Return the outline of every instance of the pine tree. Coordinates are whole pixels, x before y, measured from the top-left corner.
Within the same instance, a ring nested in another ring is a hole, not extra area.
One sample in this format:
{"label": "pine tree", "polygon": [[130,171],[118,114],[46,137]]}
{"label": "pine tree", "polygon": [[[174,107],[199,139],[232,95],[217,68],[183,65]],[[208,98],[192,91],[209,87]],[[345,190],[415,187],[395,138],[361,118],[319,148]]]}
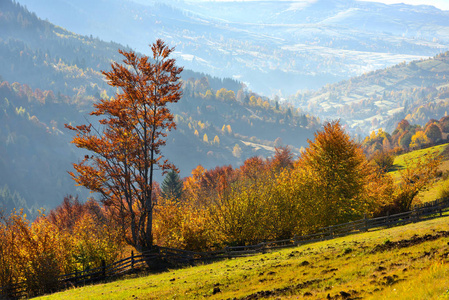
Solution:
{"label": "pine tree", "polygon": [[162,194],[163,198],[166,199],[179,200],[182,195],[183,185],[183,183],[179,176],[177,172],[173,170],[172,170],[167,173],[167,174],[161,186]]}

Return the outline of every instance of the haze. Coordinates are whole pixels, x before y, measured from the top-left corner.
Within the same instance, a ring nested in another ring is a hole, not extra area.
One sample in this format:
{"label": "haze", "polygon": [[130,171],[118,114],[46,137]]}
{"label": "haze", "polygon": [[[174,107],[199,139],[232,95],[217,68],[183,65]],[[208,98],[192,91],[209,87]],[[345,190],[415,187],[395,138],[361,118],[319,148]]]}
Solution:
{"label": "haze", "polygon": [[[442,10],[449,10],[449,1],[445,0],[403,0],[405,1],[389,0],[373,1],[369,0],[360,0],[358,1],[369,2],[376,2],[388,4],[396,4],[401,3],[413,5],[429,5],[434,6]],[[191,0],[188,2],[206,2],[213,1],[230,2],[257,1],[262,1],[260,0]],[[296,2],[313,2],[316,0],[299,0]],[[137,0],[135,2],[143,3],[147,3],[150,1],[144,0]]]}

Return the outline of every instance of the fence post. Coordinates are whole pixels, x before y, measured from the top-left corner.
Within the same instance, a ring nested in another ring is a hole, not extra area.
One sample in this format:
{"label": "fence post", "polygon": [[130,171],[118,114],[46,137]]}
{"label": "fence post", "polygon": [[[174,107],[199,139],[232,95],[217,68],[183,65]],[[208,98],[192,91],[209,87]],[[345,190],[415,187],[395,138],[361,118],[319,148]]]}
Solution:
{"label": "fence post", "polygon": [[368,215],[364,214],[364,230],[365,232],[368,231],[367,216]]}
{"label": "fence post", "polygon": [[224,249],[225,253],[225,257],[228,256],[226,257],[230,257],[230,254],[229,247],[225,247]]}
{"label": "fence post", "polygon": [[102,274],[103,280],[106,279],[106,266],[105,261],[103,258],[101,263],[102,265]]}
{"label": "fence post", "polygon": [[333,226],[331,226],[333,225],[329,226],[329,239],[332,239],[333,237]]}
{"label": "fence post", "polygon": [[391,227],[390,222],[390,213],[388,210],[387,214],[386,223],[387,223],[387,227]]}
{"label": "fence post", "polygon": [[134,253],[132,249],[131,254],[131,270],[133,273],[134,269]]}

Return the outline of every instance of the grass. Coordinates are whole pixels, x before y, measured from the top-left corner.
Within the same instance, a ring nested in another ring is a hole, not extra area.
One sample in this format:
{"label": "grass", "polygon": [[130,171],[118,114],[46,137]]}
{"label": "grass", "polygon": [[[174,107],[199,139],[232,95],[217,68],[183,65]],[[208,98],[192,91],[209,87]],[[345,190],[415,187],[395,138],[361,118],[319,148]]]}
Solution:
{"label": "grass", "polygon": [[[408,281],[402,282],[394,286],[390,286],[381,292],[366,299],[391,299],[395,298],[400,299],[449,299],[449,269],[446,263],[442,261],[435,261],[426,269],[421,271]],[[419,286],[419,288],[415,287]]]}
{"label": "grass", "polygon": [[[411,152],[405,153],[396,157],[391,172],[389,172],[395,180],[400,180],[400,170],[405,169],[407,165],[423,157],[429,153],[435,152],[439,155],[444,154],[449,146],[449,144],[444,144],[436,146],[425,149],[416,150]],[[436,178],[432,184],[417,195],[416,202],[420,202],[424,203],[440,198],[439,194],[440,190],[445,184],[446,179],[442,178]],[[439,170],[443,173],[449,173],[449,157],[446,155],[442,155],[442,161]]]}
{"label": "grass", "polygon": [[[442,154],[445,149],[449,146],[449,144],[443,144],[432,147],[413,151],[402,154],[395,157],[393,166],[390,174],[395,177],[399,177],[399,171],[406,168],[408,164],[410,164],[416,161],[421,158],[425,157],[428,153],[432,153],[436,152],[438,155]],[[447,168],[447,164],[443,164],[446,166]],[[444,158],[444,163],[446,160]]]}
{"label": "grass", "polygon": [[253,256],[224,260],[216,263],[184,268],[143,277],[122,279],[114,282],[83,287],[43,297],[40,299],[231,299],[255,299],[264,298],[295,299],[307,296],[307,299],[324,299],[328,297],[335,299],[343,299],[342,295],[348,295],[352,298],[383,299],[449,299],[449,244],[449,216],[429,221],[388,229],[369,232]]}
{"label": "grass", "polygon": [[449,179],[437,178],[439,179],[435,179],[434,184],[422,191],[417,195],[418,201],[425,202],[429,202],[439,198],[441,198],[440,192],[441,190],[449,185]]}

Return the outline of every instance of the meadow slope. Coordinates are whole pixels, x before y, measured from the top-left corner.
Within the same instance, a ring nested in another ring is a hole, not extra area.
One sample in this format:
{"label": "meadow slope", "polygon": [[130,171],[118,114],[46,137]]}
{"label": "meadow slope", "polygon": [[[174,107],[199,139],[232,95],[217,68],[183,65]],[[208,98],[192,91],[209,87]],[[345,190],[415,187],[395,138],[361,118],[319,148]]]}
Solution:
{"label": "meadow slope", "polygon": [[168,271],[160,274],[150,274],[135,278],[128,278],[108,283],[82,287],[43,297],[39,299],[227,299],[259,299],[263,298],[290,299],[304,298],[315,299],[449,299],[449,218],[446,217],[404,226],[374,231],[258,255],[221,261],[216,263]]}

